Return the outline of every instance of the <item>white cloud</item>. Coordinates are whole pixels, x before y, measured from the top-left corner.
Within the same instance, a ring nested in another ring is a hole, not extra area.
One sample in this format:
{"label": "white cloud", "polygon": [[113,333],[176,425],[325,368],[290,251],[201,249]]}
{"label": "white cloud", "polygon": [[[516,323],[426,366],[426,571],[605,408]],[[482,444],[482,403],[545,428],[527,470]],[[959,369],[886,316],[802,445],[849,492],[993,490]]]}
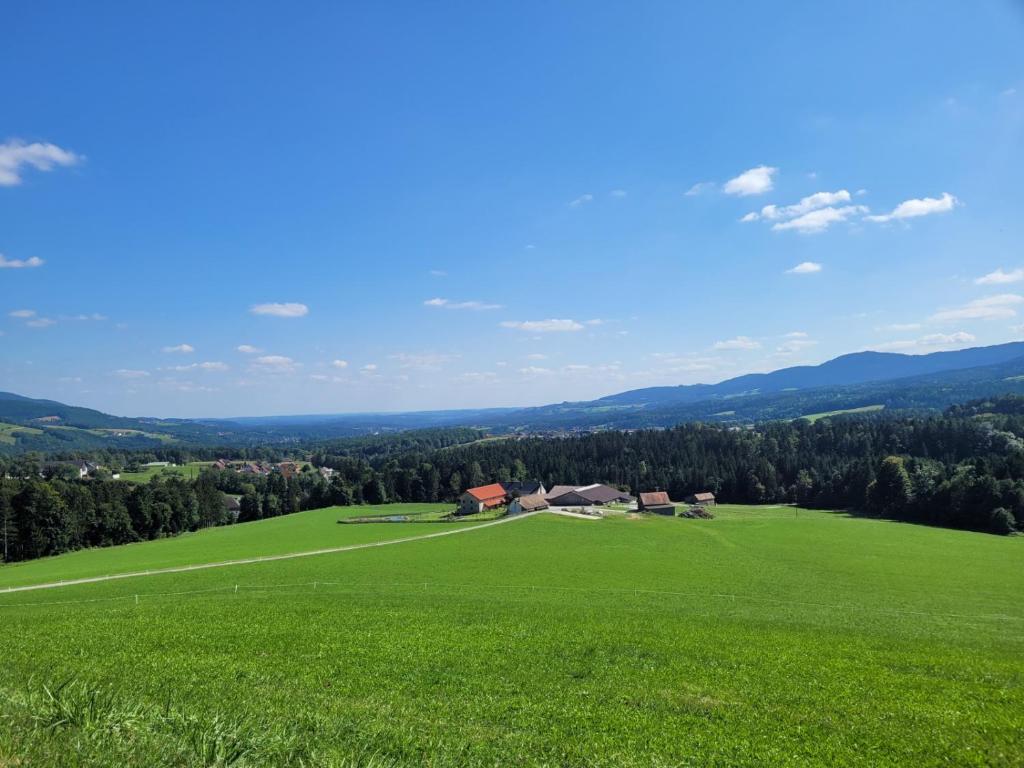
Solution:
{"label": "white cloud", "polygon": [[207,361],[169,367],[166,370],[181,372],[193,370],[216,371],[225,371],[229,370],[229,366],[225,363],[220,361]]}
{"label": "white cloud", "polygon": [[372,373],[378,371],[378,365],[373,363],[369,363],[362,366],[361,371],[365,373]]}
{"label": "white cloud", "polygon": [[22,182],[22,169],[27,166],[42,171],[52,170],[56,166],[72,166],[81,161],[82,157],[51,143],[28,143],[14,139],[0,145],[0,186],[16,186]]}
{"label": "white cloud", "polygon": [[748,170],[725,183],[723,190],[726,194],[744,196],[762,194],[769,191],[773,188],[773,176],[778,172],[777,168],[763,165]]}
{"label": "white cloud", "polygon": [[423,302],[425,306],[436,308],[442,308],[452,310],[493,310],[502,308],[502,305],[482,302],[477,300],[454,302],[445,298],[433,298]]}
{"label": "white cloud", "polygon": [[592,194],[586,193],[569,202],[569,207],[579,207],[585,204],[590,202],[594,199]]}
{"label": "white cloud", "polygon": [[627,196],[627,191],[622,189],[614,189],[609,192],[609,196],[615,198],[623,198]]}
{"label": "white cloud", "polygon": [[785,338],[790,339],[803,339],[808,338],[809,334],[807,332],[799,331],[793,331],[785,334]]}
{"label": "white cloud", "polygon": [[37,317],[26,321],[26,326],[34,328],[45,328],[54,325],[58,321],[45,317]]}
{"label": "white cloud", "polygon": [[440,370],[445,364],[458,358],[458,355],[427,352],[425,353],[398,353],[390,355],[390,359],[399,361],[401,368],[431,371],[436,370]]}
{"label": "white cloud", "polygon": [[237,351],[243,354],[258,354],[263,352],[264,350],[255,346],[246,344],[242,344],[237,347]]}
{"label": "white cloud", "polygon": [[547,375],[552,373],[551,369],[534,366],[530,366],[519,369],[519,372],[524,375],[531,376],[538,376]]}
{"label": "white cloud", "polygon": [[313,380],[320,381],[326,381],[331,380],[329,376],[322,374],[311,374],[309,378]]}
{"label": "white cloud", "polygon": [[789,274],[811,274],[821,272],[823,268],[820,263],[805,261],[785,271]]}
{"label": "white cloud", "polygon": [[527,355],[527,359],[530,360],[538,361],[547,359],[547,355],[540,353],[535,353]]}
{"label": "white cloud", "polygon": [[902,331],[908,331],[917,330],[922,327],[920,323],[893,323],[876,329],[876,330],[887,331],[893,331],[897,332]]}
{"label": "white cloud", "polygon": [[923,336],[918,342],[924,346],[946,346],[973,342],[977,339],[974,335],[963,331],[948,334],[937,333]]}
{"label": "white cloud", "polygon": [[45,263],[43,259],[35,256],[24,259],[9,259],[0,253],[0,269],[9,269],[32,268],[40,267]]}
{"label": "white cloud", "polygon": [[271,373],[289,373],[295,370],[299,365],[290,357],[279,355],[266,355],[255,358],[253,364],[255,369],[261,371]]}
{"label": "white cloud", "polygon": [[790,334],[785,341],[776,347],[776,355],[783,356],[787,356],[795,354],[813,346],[817,345],[818,341],[807,338],[805,334],[798,337]]}
{"label": "white cloud", "polygon": [[1013,307],[1024,302],[1024,297],[1014,294],[998,294],[969,302],[961,307],[943,310],[932,315],[931,320],[935,322],[944,322],[961,320],[978,319],[1008,318],[1016,316],[1017,312]]}
{"label": "white cloud", "polygon": [[300,303],[288,302],[286,303],[267,303],[254,305],[250,309],[250,313],[258,315],[265,315],[284,318],[295,318],[307,315],[309,311],[307,305]]}
{"label": "white cloud", "polygon": [[951,211],[960,204],[959,200],[949,193],[943,193],[940,198],[924,198],[907,200],[901,203],[889,214],[868,216],[865,218],[869,221],[882,223],[894,220],[901,220]]}
{"label": "white cloud", "polygon": [[814,210],[787,221],[783,221],[773,224],[772,229],[776,231],[794,230],[804,234],[820,233],[833,224],[845,221],[855,215],[867,213],[869,208],[859,205],[851,205],[840,207],[827,207]]}
{"label": "white cloud", "polygon": [[505,321],[501,323],[501,327],[521,330],[531,332],[562,332],[579,331],[583,329],[584,325],[572,319],[548,319],[544,320],[520,321]]}
{"label": "white cloud", "polygon": [[975,279],[974,283],[978,285],[994,285],[1007,284],[1024,281],[1024,268],[1020,268],[1005,272],[1000,268],[994,271]]}
{"label": "white cloud", "polygon": [[715,182],[705,181],[693,184],[685,193],[686,196],[697,196],[702,194],[715,188]]}
{"label": "white cloud", "polygon": [[99,313],[93,313],[91,314],[80,314],[72,316],[69,319],[80,321],[104,321],[108,319],[107,317]]}
{"label": "white cloud", "polygon": [[168,353],[180,353],[184,354],[193,353],[195,350],[192,345],[186,343],[182,343],[177,345],[163,347],[163,352]]}
{"label": "white cloud", "polygon": [[723,341],[718,341],[713,345],[713,349],[718,350],[750,350],[757,349],[761,347],[760,343],[746,336],[738,336],[732,339]]}
{"label": "white cloud", "polygon": [[151,375],[148,371],[122,368],[114,371],[112,375],[125,379],[139,379],[147,377]]}
{"label": "white cloud", "polygon": [[944,348],[961,346],[975,341],[977,337],[961,330],[950,334],[937,333],[925,335],[916,339],[895,340],[878,345],[872,348],[881,351],[897,351],[928,350],[936,348]]}
{"label": "white cloud", "polygon": [[431,269],[429,272],[430,275],[436,277],[443,277],[447,276],[447,272],[443,270],[437,269]]}
{"label": "white cloud", "polygon": [[838,203],[848,203],[852,199],[850,194],[847,190],[843,189],[835,192],[819,192],[802,198],[798,203],[786,206],[768,205],[764,206],[760,212],[752,212],[743,217],[741,221],[754,221],[760,218],[768,220],[790,219],[798,217],[818,209],[833,206]]}
{"label": "white cloud", "polygon": [[37,312],[31,309],[20,309],[9,312],[9,316],[13,318],[17,318],[21,319],[30,318],[36,316]]}
{"label": "white cloud", "polygon": [[343,369],[348,368],[348,361],[341,359],[334,359],[331,364],[334,368]]}

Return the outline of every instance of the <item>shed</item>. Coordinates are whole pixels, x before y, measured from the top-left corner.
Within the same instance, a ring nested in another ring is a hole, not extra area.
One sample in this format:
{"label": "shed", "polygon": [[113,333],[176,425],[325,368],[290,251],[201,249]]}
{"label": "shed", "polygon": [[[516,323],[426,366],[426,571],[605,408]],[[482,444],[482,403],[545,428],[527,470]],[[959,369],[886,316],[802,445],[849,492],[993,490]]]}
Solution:
{"label": "shed", "polygon": [[676,510],[675,506],[670,500],[667,492],[661,491],[656,491],[652,492],[643,492],[639,494],[638,509],[645,512],[668,515],[674,515]]}
{"label": "shed", "polygon": [[523,496],[513,499],[509,506],[509,514],[515,514],[544,510],[549,508],[549,504],[545,498],[538,494],[532,494]]}
{"label": "shed", "polygon": [[712,506],[716,505],[716,498],[714,494],[710,492],[699,492],[686,497],[685,501],[687,504],[699,506]]}
{"label": "shed", "polygon": [[628,494],[610,486],[595,483],[587,486],[554,486],[546,497],[550,505],[557,506],[599,506],[614,502],[632,502],[632,497]]}

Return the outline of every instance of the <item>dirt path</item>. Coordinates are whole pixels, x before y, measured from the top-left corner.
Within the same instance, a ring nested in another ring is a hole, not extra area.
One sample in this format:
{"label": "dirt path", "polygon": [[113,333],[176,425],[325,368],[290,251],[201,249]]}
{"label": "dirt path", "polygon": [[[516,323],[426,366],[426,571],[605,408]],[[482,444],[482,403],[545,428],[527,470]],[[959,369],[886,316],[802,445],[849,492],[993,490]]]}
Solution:
{"label": "dirt path", "polygon": [[0,588],[0,594],[40,590],[125,579],[193,571],[300,558],[394,545],[466,533],[530,517],[542,513],[538,511],[519,514],[472,526],[391,540],[340,546],[315,550],[199,564],[176,566],[150,570],[74,579],[38,584]]}

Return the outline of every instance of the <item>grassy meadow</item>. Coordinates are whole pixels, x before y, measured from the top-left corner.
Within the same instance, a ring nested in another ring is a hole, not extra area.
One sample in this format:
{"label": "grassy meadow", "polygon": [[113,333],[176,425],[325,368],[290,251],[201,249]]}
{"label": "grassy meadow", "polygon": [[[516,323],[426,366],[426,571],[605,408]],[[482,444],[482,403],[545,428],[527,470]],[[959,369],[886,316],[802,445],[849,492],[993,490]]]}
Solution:
{"label": "grassy meadow", "polygon": [[121,472],[119,479],[126,482],[143,483],[149,482],[154,477],[165,474],[179,475],[188,479],[196,479],[205,466],[209,466],[214,462],[191,462],[186,464],[170,466],[163,466],[143,467],[137,472]]}
{"label": "grassy meadow", "polygon": [[[549,765],[553,766],[1022,765],[1024,755],[1024,540],[885,522],[789,508],[722,506],[711,521],[625,515],[591,523],[544,514],[447,537],[307,558],[0,595],[0,765]],[[464,524],[336,525],[341,514],[367,514],[366,508],[318,511],[204,532],[174,540],[75,554],[0,569],[0,586],[171,562],[175,545],[191,550],[181,556],[219,559],[414,535]]]}

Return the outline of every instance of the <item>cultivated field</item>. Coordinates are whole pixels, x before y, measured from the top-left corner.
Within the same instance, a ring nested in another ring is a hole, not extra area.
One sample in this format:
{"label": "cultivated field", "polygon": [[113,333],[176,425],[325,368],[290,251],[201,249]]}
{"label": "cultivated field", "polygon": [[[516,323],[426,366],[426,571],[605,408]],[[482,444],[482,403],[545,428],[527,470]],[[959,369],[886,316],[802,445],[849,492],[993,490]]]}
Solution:
{"label": "cultivated field", "polygon": [[318,556],[0,596],[0,765],[292,765],[751,765],[1018,765],[1024,763],[1024,541],[784,508],[720,508],[714,521],[629,516],[589,523],[543,514],[474,530],[467,524],[336,525],[340,514],[366,514],[366,509],[326,510],[201,533],[177,540],[72,555],[0,570],[0,586],[169,562],[179,557],[217,559],[396,538],[462,527],[458,535]]}

